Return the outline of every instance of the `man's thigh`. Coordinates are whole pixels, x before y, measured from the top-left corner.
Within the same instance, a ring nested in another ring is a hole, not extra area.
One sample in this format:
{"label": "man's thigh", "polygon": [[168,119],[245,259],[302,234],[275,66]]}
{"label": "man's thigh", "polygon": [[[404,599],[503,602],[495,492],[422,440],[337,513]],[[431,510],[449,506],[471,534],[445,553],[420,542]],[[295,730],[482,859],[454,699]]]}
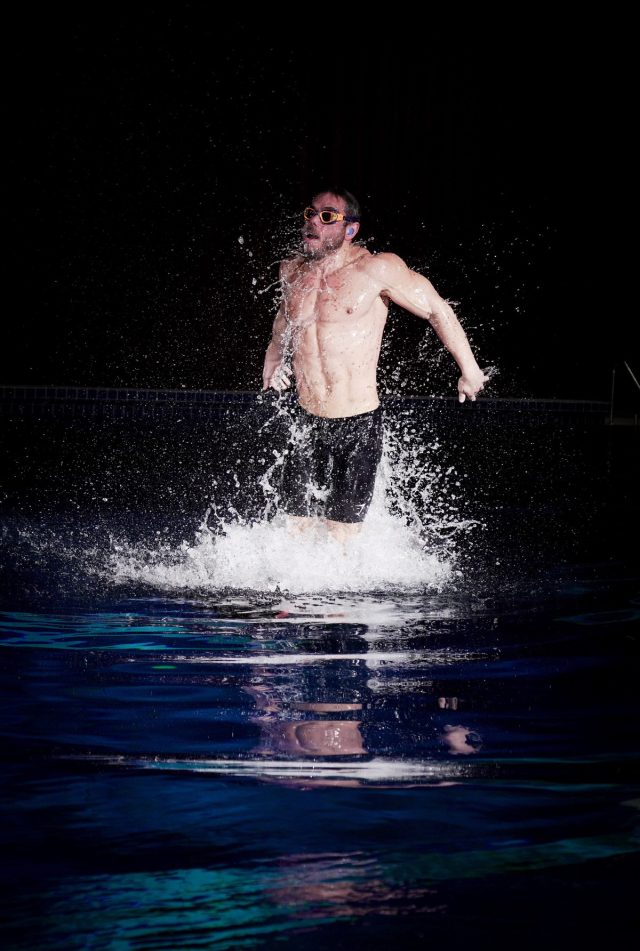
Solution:
{"label": "man's thigh", "polygon": [[281,507],[287,514],[302,516],[313,516],[321,514],[318,509],[326,495],[326,485],[331,466],[331,461],[327,446],[316,426],[312,425],[293,431],[283,466],[281,486]]}
{"label": "man's thigh", "polygon": [[331,481],[331,490],[328,497],[325,512],[327,519],[343,522],[358,522],[363,520],[370,506],[375,485],[376,474],[382,453],[382,423],[381,410],[355,418],[342,433],[333,450]]}

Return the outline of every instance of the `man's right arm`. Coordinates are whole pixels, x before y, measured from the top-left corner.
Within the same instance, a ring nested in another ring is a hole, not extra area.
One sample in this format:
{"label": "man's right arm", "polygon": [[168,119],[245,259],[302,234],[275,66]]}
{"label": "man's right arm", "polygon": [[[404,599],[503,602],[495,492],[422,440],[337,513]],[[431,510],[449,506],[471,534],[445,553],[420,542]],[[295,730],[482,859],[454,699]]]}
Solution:
{"label": "man's right arm", "polygon": [[290,379],[289,372],[283,364],[285,334],[287,326],[283,302],[280,307],[274,321],[271,339],[265,355],[263,371],[263,391],[271,387],[279,392],[290,385]]}

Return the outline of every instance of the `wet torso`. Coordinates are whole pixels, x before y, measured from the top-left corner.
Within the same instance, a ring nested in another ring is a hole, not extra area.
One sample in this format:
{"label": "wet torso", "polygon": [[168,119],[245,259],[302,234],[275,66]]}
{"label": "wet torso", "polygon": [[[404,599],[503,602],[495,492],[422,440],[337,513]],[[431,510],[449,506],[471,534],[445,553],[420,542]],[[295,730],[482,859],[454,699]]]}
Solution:
{"label": "wet torso", "polygon": [[367,263],[373,256],[360,246],[352,246],[343,265],[331,271],[326,260],[316,262],[297,257],[287,262],[283,276],[284,304],[299,402],[309,412],[326,417],[349,416],[374,410],[379,404],[376,379],[376,372],[383,332],[388,312],[388,300],[380,293],[379,286],[367,275]]}

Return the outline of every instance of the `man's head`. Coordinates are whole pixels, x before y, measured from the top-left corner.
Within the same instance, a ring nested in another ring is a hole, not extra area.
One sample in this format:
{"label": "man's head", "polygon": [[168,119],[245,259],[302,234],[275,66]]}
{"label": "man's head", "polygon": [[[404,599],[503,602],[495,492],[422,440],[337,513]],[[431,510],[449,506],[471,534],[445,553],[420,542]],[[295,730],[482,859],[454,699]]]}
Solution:
{"label": "man's head", "polygon": [[324,257],[354,239],[359,229],[360,207],[356,198],[349,192],[342,189],[327,189],[316,193],[306,211],[302,230],[303,240],[303,250],[306,256],[316,258]]}

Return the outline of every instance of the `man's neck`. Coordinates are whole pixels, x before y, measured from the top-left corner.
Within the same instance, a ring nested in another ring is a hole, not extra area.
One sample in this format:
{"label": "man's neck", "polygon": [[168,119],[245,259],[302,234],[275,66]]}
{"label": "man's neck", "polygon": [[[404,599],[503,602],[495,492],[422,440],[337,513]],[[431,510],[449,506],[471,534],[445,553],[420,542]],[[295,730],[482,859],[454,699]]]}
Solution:
{"label": "man's neck", "polygon": [[329,253],[314,259],[313,255],[306,259],[308,266],[313,269],[325,274],[332,272],[341,268],[351,259],[353,253],[351,245],[345,244]]}

